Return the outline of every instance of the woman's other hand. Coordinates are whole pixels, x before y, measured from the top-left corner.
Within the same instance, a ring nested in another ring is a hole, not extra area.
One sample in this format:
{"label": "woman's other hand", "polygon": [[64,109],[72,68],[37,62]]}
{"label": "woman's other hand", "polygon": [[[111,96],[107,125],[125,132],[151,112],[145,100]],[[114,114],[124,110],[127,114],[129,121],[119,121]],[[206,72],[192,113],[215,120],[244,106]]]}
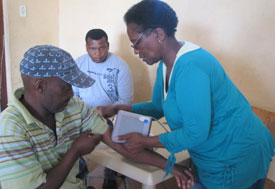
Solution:
{"label": "woman's other hand", "polygon": [[178,187],[182,189],[190,189],[194,184],[194,178],[192,174],[189,170],[189,169],[183,166],[176,164],[175,164],[173,172],[174,177],[175,176]]}

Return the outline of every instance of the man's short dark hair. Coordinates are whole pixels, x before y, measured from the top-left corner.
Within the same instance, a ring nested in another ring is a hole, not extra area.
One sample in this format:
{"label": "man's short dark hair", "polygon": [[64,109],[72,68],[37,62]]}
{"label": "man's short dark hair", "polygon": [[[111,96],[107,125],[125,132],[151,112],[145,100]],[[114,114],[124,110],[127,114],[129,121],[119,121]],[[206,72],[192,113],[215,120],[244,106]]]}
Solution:
{"label": "man's short dark hair", "polygon": [[98,40],[102,38],[103,36],[106,40],[107,43],[108,41],[108,37],[105,31],[101,29],[91,29],[93,30],[89,30],[86,35],[85,40],[87,44],[88,37],[89,38],[94,40]]}
{"label": "man's short dark hair", "polygon": [[125,21],[127,25],[131,23],[137,24],[139,27],[139,33],[143,32],[148,29],[154,29],[159,27],[160,28],[164,29],[168,36],[174,36],[178,22],[178,19],[176,14],[174,10],[166,3],[162,1],[158,0],[144,0],[134,5],[128,10],[124,16],[124,21]]}

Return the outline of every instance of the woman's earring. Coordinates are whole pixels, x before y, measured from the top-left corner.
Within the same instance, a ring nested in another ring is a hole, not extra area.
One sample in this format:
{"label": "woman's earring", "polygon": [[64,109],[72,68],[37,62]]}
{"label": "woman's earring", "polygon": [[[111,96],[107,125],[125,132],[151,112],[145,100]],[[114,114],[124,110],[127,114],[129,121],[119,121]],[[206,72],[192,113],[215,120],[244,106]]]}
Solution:
{"label": "woman's earring", "polygon": [[160,40],[159,40],[158,41],[160,44],[164,42]]}

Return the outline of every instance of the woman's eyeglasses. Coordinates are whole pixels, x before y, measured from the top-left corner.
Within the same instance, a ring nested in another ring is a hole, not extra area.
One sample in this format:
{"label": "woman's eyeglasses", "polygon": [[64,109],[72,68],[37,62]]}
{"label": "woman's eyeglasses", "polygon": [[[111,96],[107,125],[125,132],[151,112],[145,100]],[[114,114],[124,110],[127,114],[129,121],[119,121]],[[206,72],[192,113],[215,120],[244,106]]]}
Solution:
{"label": "woman's eyeglasses", "polygon": [[141,39],[144,34],[144,32],[140,34],[139,34],[138,38],[135,40],[131,46],[133,48],[135,48],[138,43],[139,43]]}

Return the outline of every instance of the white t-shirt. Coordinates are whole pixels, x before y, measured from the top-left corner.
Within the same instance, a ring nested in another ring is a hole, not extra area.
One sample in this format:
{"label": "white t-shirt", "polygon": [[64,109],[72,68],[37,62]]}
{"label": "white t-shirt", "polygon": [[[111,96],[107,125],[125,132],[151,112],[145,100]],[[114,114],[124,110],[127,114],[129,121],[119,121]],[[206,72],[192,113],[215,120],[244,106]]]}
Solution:
{"label": "white t-shirt", "polygon": [[103,63],[96,63],[92,61],[88,54],[83,55],[76,59],[76,63],[81,70],[97,81],[90,87],[86,88],[81,88],[73,87],[74,95],[77,96],[89,105],[89,106],[94,107],[105,105],[120,104],[131,104],[133,97],[133,86],[131,73],[129,68],[127,64],[120,58],[116,56],[109,52],[107,58]]}

